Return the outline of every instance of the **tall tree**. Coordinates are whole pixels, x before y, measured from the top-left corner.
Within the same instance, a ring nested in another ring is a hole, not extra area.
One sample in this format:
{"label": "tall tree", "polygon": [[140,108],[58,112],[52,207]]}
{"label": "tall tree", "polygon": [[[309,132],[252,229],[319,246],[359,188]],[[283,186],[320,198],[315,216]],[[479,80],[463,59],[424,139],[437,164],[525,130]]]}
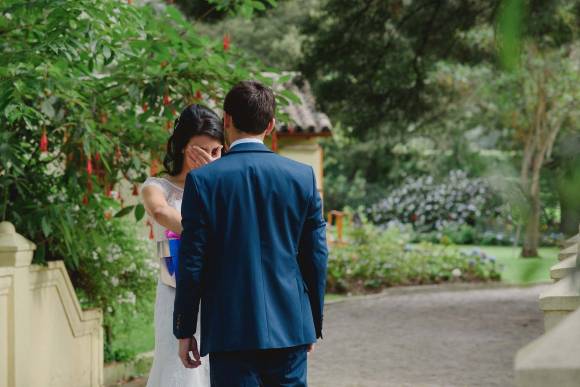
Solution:
{"label": "tall tree", "polygon": [[[470,65],[484,62],[497,63],[496,53],[464,39],[463,35],[483,26],[493,26],[502,7],[501,0],[450,1],[416,0],[372,0],[361,2],[342,0],[327,0],[317,14],[303,27],[307,38],[304,44],[305,56],[301,68],[310,79],[319,101],[332,118],[351,128],[347,134],[365,143],[365,147],[353,157],[358,163],[349,172],[351,178],[357,170],[363,169],[368,180],[372,182],[384,180],[391,170],[391,146],[417,127],[417,121],[439,108],[439,101],[426,92],[428,74],[440,60],[447,60]],[[557,46],[568,43],[575,37],[570,24],[578,19],[580,5],[572,0],[556,0],[552,1],[528,0],[522,18],[522,37],[541,40],[544,45]]]}

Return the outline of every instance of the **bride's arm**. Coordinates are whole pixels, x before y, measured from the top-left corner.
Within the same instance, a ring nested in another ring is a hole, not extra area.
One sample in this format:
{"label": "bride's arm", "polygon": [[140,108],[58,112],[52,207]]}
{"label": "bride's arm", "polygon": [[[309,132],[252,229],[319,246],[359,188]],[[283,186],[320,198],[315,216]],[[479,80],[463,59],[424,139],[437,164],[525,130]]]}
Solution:
{"label": "bride's arm", "polygon": [[179,211],[172,207],[168,204],[163,193],[160,188],[153,186],[145,186],[142,191],[142,198],[144,206],[147,212],[157,223],[178,234],[182,233],[181,215]]}

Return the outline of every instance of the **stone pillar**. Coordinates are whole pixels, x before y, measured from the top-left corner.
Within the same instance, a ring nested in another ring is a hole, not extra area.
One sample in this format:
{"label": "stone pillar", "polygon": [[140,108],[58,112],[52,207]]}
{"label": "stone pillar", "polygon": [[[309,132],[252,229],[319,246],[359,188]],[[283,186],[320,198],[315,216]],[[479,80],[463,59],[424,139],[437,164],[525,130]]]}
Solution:
{"label": "stone pillar", "polygon": [[29,316],[30,298],[29,269],[36,246],[31,242],[16,232],[14,226],[8,222],[0,222],[0,277],[4,273],[11,273],[11,276],[4,276],[7,278],[12,277],[10,281],[11,287],[8,292],[7,313],[7,369],[7,382],[9,387],[22,387],[29,386],[28,375],[33,368],[35,360],[34,351],[29,340],[31,327]]}

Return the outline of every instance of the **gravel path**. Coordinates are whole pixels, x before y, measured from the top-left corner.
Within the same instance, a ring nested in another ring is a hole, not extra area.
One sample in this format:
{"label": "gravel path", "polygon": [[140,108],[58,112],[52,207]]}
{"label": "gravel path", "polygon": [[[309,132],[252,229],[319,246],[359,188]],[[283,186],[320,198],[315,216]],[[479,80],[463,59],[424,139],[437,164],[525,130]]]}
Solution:
{"label": "gravel path", "polygon": [[[543,333],[542,316],[536,298],[545,286],[521,288],[472,288],[460,290],[452,286],[394,290],[382,295],[348,300],[328,305],[325,314],[325,337],[311,357],[309,363],[309,383],[311,387],[423,387],[496,386],[507,387],[513,385],[513,358],[518,349]],[[143,381],[135,381],[125,387],[144,387]]]}
{"label": "gravel path", "polygon": [[310,382],[313,387],[399,386],[499,386],[504,387],[513,385],[513,359],[517,349],[542,334],[542,315],[539,309],[537,298],[543,287],[479,289],[459,291],[450,291],[440,287],[437,291],[403,293],[362,300],[353,300],[331,305],[325,313],[326,337],[310,360]]}

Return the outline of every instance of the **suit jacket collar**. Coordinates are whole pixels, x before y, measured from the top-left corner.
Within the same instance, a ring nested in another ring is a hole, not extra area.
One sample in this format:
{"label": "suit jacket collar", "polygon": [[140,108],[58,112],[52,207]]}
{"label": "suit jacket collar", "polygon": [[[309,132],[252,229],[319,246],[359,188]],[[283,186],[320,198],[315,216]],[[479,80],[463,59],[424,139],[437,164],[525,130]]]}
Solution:
{"label": "suit jacket collar", "polygon": [[234,147],[229,150],[224,156],[227,156],[232,154],[241,153],[255,152],[268,153],[273,153],[265,144],[259,143],[251,142],[253,143],[244,143],[238,144]]}

